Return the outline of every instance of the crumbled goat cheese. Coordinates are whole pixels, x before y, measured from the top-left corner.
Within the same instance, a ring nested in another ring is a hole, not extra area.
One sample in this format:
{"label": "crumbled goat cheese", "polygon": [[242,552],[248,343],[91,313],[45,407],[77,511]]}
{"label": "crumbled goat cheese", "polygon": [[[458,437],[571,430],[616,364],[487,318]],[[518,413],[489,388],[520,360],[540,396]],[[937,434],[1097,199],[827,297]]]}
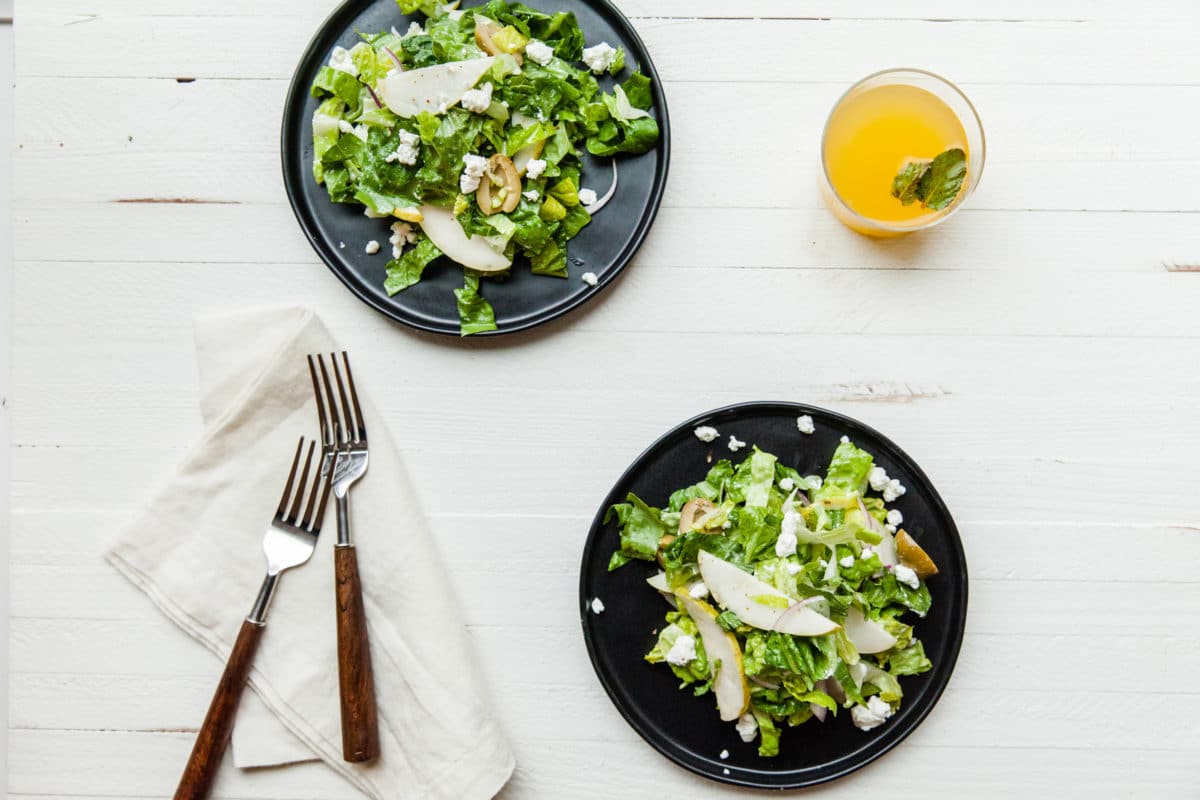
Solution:
{"label": "crumbled goat cheese", "polygon": [[902,564],[898,564],[894,566],[893,573],[898,581],[906,585],[915,590],[919,588],[920,583],[919,578],[914,570]]}
{"label": "crumbled goat cheese", "polygon": [[845,568],[849,568],[853,566],[855,560],[853,555],[848,555],[840,559],[839,564]]}
{"label": "crumbled goat cheese", "polygon": [[751,713],[747,713],[740,716],[735,727],[738,734],[744,742],[752,742],[758,730],[758,724],[756,718]]}
{"label": "crumbled goat cheese", "polygon": [[400,221],[392,223],[391,228],[392,233],[388,240],[392,246],[392,254],[393,258],[400,258],[406,244],[414,242],[418,236],[410,223]]}
{"label": "crumbled goat cheese", "polygon": [[690,585],[688,592],[691,597],[697,599],[703,599],[709,595],[709,589],[703,580],[698,580]]}
{"label": "crumbled goat cheese", "polygon": [[706,443],[714,441],[718,436],[719,434],[716,428],[709,426],[698,426],[693,432],[697,439]]}
{"label": "crumbled goat cheese", "polygon": [[851,715],[855,726],[864,731],[872,730],[882,724],[893,715],[893,711],[890,705],[882,700],[878,696],[874,695],[867,699],[867,706],[857,705],[851,709]]}
{"label": "crumbled goat cheese", "polygon": [[678,666],[684,666],[696,659],[696,640],[690,635],[686,634],[682,634],[675,641],[671,647],[666,657],[668,663]]}
{"label": "crumbled goat cheese", "polygon": [[469,194],[477,190],[488,163],[488,159],[478,155],[466,154],[462,158],[464,165],[464,169],[460,177],[460,191],[464,194]]}
{"label": "crumbled goat cheese", "polygon": [[420,136],[402,129],[398,134],[399,141],[394,151],[386,156],[385,163],[397,162],[407,165],[415,165],[419,152]]}
{"label": "crumbled goat cheese", "polygon": [[366,254],[372,255],[378,253],[380,249],[380,243],[376,240],[370,240],[366,245],[364,249]]}
{"label": "crumbled goat cheese", "polygon": [[586,284],[593,287],[598,285],[598,276],[592,272],[584,272],[580,279]]}
{"label": "crumbled goat cheese", "polygon": [[726,749],[720,752],[719,757],[720,759],[724,760],[728,759],[730,754],[728,750]]}
{"label": "crumbled goat cheese", "polygon": [[746,446],[746,442],[737,439],[735,436],[731,435],[727,446],[731,452],[736,452]]}
{"label": "crumbled goat cheese", "polygon": [[590,605],[592,612],[598,615],[602,613],[606,609],[600,598],[596,597],[592,601]]}
{"label": "crumbled goat cheese", "polygon": [[890,479],[882,491],[882,496],[885,502],[892,503],[901,496],[906,493],[906,487],[903,486],[898,479]]}
{"label": "crumbled goat cheese", "polygon": [[525,55],[531,60],[543,66],[547,66],[554,56],[553,48],[541,41],[534,39],[530,39],[526,45],[525,50]]}
{"label": "crumbled goat cheese", "polygon": [[781,532],[775,543],[775,552],[778,557],[783,558],[796,554],[798,542],[796,532],[799,516],[795,511],[789,509],[784,516]]}
{"label": "crumbled goat cheese", "polygon": [[528,161],[526,165],[526,170],[525,177],[529,179],[536,179],[541,176],[547,167],[547,161],[535,158]]}
{"label": "crumbled goat cheese", "polygon": [[353,60],[349,51],[345,48],[339,46],[334,48],[328,62],[328,66],[335,70],[357,77],[359,73],[358,69]]}
{"label": "crumbled goat cheese", "polygon": [[523,197],[531,201],[536,201],[539,199],[539,195],[536,189],[530,189],[522,192]]}
{"label": "crumbled goat cheese", "polygon": [[463,96],[461,100],[461,104],[464,109],[473,113],[482,114],[487,111],[492,102],[493,84],[488,82],[479,87],[469,90]]}
{"label": "crumbled goat cheese", "polygon": [[578,192],[578,198],[581,204],[586,207],[594,205],[597,201],[598,197],[595,191],[589,188],[581,188]]}
{"label": "crumbled goat cheese", "polygon": [[841,439],[839,441],[844,444],[849,443],[850,443],[850,440],[848,436],[844,435],[843,436],[839,438]]}
{"label": "crumbled goat cheese", "polygon": [[582,53],[582,60],[591,69],[593,73],[600,74],[608,70],[615,59],[617,50],[606,42],[601,43],[589,48],[585,48]]}
{"label": "crumbled goat cheese", "polygon": [[797,427],[800,432],[804,434],[813,434],[815,431],[814,421],[810,415],[802,415],[797,418]]}
{"label": "crumbled goat cheese", "polygon": [[898,526],[903,523],[903,515],[897,508],[887,511],[886,520],[889,525]]}
{"label": "crumbled goat cheese", "polygon": [[785,492],[789,492],[795,488],[795,483],[793,479],[789,477],[785,477],[779,481],[779,488]]}
{"label": "crumbled goat cheese", "polygon": [[801,565],[795,562],[787,562],[785,567],[789,575],[795,575],[799,573],[802,569]]}
{"label": "crumbled goat cheese", "polygon": [[887,532],[893,535],[897,533],[897,526],[886,524],[884,527]]}
{"label": "crumbled goat cheese", "polygon": [[864,547],[860,555],[860,560],[866,560],[872,557],[874,553],[872,549],[868,547]]}
{"label": "crumbled goat cheese", "polygon": [[887,473],[882,467],[877,466],[872,468],[868,476],[868,482],[871,488],[876,491],[883,491],[889,480]]}

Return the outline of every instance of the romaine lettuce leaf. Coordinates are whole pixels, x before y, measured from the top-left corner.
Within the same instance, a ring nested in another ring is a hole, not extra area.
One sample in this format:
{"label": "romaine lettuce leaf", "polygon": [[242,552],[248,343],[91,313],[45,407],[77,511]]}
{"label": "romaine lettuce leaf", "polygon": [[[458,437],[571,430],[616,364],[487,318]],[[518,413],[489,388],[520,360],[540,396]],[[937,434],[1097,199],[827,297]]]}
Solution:
{"label": "romaine lettuce leaf", "polygon": [[389,261],[386,266],[387,274],[384,286],[389,295],[393,295],[419,282],[425,267],[443,254],[428,238],[422,237],[415,245],[402,254],[400,258]]}
{"label": "romaine lettuce leaf", "polygon": [[627,497],[627,502],[612,505],[606,513],[604,519],[605,524],[615,517],[620,529],[620,553],[630,558],[653,561],[661,538],[668,532],[662,524],[658,510],[650,507],[634,494],[630,493]]}
{"label": "romaine lettuce leaf", "polygon": [[454,290],[460,319],[461,336],[497,329],[492,306],[478,293],[480,277],[474,270],[464,269],[464,288]]}

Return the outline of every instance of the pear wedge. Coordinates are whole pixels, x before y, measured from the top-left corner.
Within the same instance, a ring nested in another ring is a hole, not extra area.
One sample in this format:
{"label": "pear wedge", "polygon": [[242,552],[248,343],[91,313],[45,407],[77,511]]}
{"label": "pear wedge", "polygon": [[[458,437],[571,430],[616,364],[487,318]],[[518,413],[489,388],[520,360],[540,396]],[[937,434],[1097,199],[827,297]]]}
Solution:
{"label": "pear wedge", "polygon": [[422,218],[419,224],[431,241],[446,255],[463,266],[483,272],[499,272],[511,268],[511,261],[491,246],[486,238],[476,235],[468,237],[450,209],[429,205],[425,205],[420,208]]}
{"label": "pear wedge", "polygon": [[408,71],[393,70],[377,84],[377,93],[384,104],[394,113],[403,118],[411,118],[424,111],[441,114],[460,101],[495,63],[495,56],[447,63]]}
{"label": "pear wedge", "polygon": [[700,551],[698,561],[701,575],[712,596],[721,606],[732,611],[746,624],[763,630],[780,632],[800,636],[818,636],[833,632],[839,628],[838,624],[809,608],[799,607],[797,602],[768,584],[743,571],[738,567],[706,551]]}
{"label": "pear wedge", "polygon": [[672,594],[672,591],[668,585],[665,572],[660,571],[646,580],[647,584],[658,591],[667,594]]}
{"label": "pear wedge", "polygon": [[738,719],[748,707],[750,698],[749,686],[745,677],[741,650],[735,637],[721,628],[716,619],[718,613],[709,604],[691,597],[680,591],[675,596],[688,615],[696,623],[710,665],[721,664],[713,682],[713,691],[717,701],[720,718],[724,721],[733,721]]}
{"label": "pear wedge", "polygon": [[897,640],[880,625],[874,621],[866,619],[862,611],[856,606],[851,606],[848,610],[844,625],[846,635],[859,653],[872,654],[885,651],[896,645]]}
{"label": "pear wedge", "polygon": [[938,574],[939,570],[928,554],[912,538],[906,531],[900,530],[896,535],[895,539],[900,562],[912,569],[922,579]]}

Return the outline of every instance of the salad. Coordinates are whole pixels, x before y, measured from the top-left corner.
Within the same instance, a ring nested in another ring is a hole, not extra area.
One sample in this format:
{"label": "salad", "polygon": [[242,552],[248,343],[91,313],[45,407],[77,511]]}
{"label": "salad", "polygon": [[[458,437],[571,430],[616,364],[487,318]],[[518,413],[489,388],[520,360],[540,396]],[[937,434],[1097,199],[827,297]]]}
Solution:
{"label": "salad", "polygon": [[[506,276],[520,254],[535,274],[567,278],[567,243],[585,227],[617,188],[616,163],[605,196],[581,184],[581,150],[602,157],[643,153],[655,147],[660,131],[652,115],[651,80],[636,69],[627,69],[624,49],[601,42],[588,48],[573,12],[545,13],[518,3],[495,0],[467,10],[429,0],[397,0],[401,12],[426,14],[423,25],[413,21],[408,29],[366,34],[351,49],[336,47],[313,81],[310,93],[321,101],[313,116],[314,176],[336,203],[362,204],[367,216],[390,220],[391,255],[383,286],[391,296],[418,283],[429,264],[444,256],[464,266],[464,285],[455,291],[462,335],[496,329],[493,309],[480,292],[481,278]],[[378,240],[363,245],[369,255],[380,251]],[[588,272],[584,281],[594,286],[596,277]]]}
{"label": "salad", "polygon": [[[896,712],[902,700],[901,678],[932,669],[907,615],[924,616],[932,604],[926,579],[938,572],[932,560],[902,527],[902,513],[886,506],[905,492],[902,484],[873,463],[873,456],[844,437],[832,457],[825,476],[804,476],[757,447],[738,464],[720,459],[701,482],[674,491],[664,509],[653,508],[633,494],[607,512],[620,526],[620,548],[611,556],[610,571],[637,559],[657,562],[662,569],[646,581],[672,606],[645,660],[666,666],[696,695],[713,694],[721,719],[733,723],[744,742],[758,741],[759,756],[778,755],[781,730],[848,709],[853,723],[864,731],[880,726]],[[697,437],[710,442],[714,428],[697,428]]]}

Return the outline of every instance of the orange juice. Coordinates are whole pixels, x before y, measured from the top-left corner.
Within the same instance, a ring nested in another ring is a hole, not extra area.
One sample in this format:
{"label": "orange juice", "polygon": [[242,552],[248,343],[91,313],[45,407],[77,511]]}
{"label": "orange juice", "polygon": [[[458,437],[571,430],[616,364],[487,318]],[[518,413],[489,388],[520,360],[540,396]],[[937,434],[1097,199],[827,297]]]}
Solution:
{"label": "orange juice", "polygon": [[[960,202],[976,180],[970,171],[982,162],[973,157],[971,139],[958,112],[934,91],[906,82],[887,82],[882,75],[870,86],[870,78],[849,91],[834,109],[827,122],[822,145],[826,198],[835,215],[850,228],[873,235],[894,235],[925,226],[946,215]],[[967,155],[967,176],[957,197],[948,207],[933,211],[919,201],[906,205],[892,195],[893,179],[912,161],[928,162],[952,147],[961,149]]]}

